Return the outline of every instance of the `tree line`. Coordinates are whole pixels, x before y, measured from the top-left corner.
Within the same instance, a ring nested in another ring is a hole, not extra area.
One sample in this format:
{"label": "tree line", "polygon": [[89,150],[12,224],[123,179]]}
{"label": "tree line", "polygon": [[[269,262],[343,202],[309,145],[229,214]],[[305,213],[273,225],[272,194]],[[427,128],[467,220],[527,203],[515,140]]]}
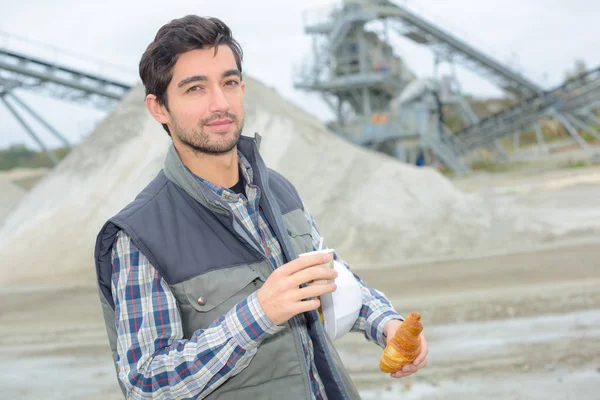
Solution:
{"label": "tree line", "polygon": [[[45,152],[32,150],[22,144],[16,144],[4,149],[0,149],[0,170],[9,170],[15,168],[35,168],[52,167],[52,163]],[[52,149],[57,159],[61,160],[69,153],[69,149],[65,146],[60,148]]]}

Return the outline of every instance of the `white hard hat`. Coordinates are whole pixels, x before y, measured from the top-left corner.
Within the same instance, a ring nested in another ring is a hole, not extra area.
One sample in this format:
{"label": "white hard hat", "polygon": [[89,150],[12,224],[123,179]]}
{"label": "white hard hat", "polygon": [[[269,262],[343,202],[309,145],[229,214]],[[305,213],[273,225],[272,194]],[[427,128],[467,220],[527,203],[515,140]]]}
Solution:
{"label": "white hard hat", "polygon": [[334,269],[338,272],[338,276],[335,280],[337,287],[336,291],[321,296],[321,306],[323,314],[324,323],[324,328],[327,334],[332,341],[339,338],[348,333],[358,318],[360,310],[362,306],[362,292],[358,282],[355,277],[344,264],[334,260]]}

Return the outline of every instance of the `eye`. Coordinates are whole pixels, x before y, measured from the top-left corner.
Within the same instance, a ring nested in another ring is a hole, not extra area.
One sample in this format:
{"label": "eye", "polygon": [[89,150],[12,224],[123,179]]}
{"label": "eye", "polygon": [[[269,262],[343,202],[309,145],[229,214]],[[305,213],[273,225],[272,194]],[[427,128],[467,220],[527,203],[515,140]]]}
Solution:
{"label": "eye", "polygon": [[203,89],[200,86],[196,85],[195,85],[191,87],[185,92],[193,92]]}
{"label": "eye", "polygon": [[236,80],[230,80],[226,82],[226,85],[231,86],[235,86],[239,84],[240,83]]}

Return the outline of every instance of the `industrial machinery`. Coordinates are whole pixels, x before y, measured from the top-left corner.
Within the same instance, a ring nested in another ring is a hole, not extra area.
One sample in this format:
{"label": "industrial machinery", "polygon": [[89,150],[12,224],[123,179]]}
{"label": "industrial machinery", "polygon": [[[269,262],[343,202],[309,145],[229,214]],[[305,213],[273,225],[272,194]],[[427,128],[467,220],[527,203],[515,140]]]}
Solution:
{"label": "industrial machinery", "polygon": [[[294,84],[296,88],[319,93],[335,114],[337,119],[330,127],[335,133],[359,145],[381,151],[408,162],[420,165],[441,163],[457,173],[469,171],[463,157],[476,148],[498,146],[498,138],[532,126],[539,132],[539,119],[549,115],[558,119],[578,143],[587,150],[592,151],[574,127],[590,129],[592,114],[590,108],[582,109],[586,102],[600,101],[596,71],[592,71],[586,77],[547,92],[527,78],[450,33],[419,16],[408,8],[386,0],[345,0],[338,6],[310,21],[305,15],[305,32],[313,36],[313,57],[306,62],[298,79]],[[389,40],[391,31],[431,49],[435,55],[436,64],[443,62],[456,63],[467,67],[490,80],[518,101],[515,106],[498,114],[480,121],[455,86],[456,75],[445,76],[440,80],[433,78],[417,78],[394,52]],[[453,108],[465,127],[461,132],[452,133],[444,122],[443,106]]]}

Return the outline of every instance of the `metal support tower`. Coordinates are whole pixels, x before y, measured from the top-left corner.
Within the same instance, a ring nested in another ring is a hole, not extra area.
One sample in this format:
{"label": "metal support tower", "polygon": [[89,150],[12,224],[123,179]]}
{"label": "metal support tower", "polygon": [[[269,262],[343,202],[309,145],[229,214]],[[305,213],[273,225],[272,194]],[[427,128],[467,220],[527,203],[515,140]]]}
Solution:
{"label": "metal support tower", "polygon": [[56,156],[47,147],[24,117],[19,108],[43,126],[67,147],[71,147],[68,141],[49,123],[31,107],[24,102],[14,91],[18,89],[42,93],[60,99],[86,104],[102,109],[109,109],[129,91],[130,85],[101,76],[84,72],[79,70],[15,52],[4,48],[0,48],[0,100],[33,140],[45,151],[54,166],[57,162]]}
{"label": "metal support tower", "polygon": [[370,121],[373,115],[389,111],[389,103],[414,77],[401,60],[393,54],[393,50],[386,40],[387,28],[383,25],[379,34],[364,29],[364,24],[377,17],[371,13],[365,13],[363,9],[350,2],[346,2],[341,10],[336,11],[335,18],[327,24],[306,26],[306,32],[313,35],[313,47],[314,59],[309,67],[304,69],[295,84],[296,88],[320,92],[337,117],[340,133],[348,129],[351,123]]}
{"label": "metal support tower", "polygon": [[[360,145],[383,150],[404,160],[410,160],[410,146],[432,151],[436,157],[456,172],[466,170],[459,158],[480,146],[499,148],[499,138],[515,132],[514,143],[518,147],[521,129],[533,126],[541,149],[547,151],[539,125],[539,119],[554,114],[571,133],[596,116],[581,110],[594,102],[600,104],[600,97],[595,88],[595,78],[593,72],[580,81],[547,93],[534,82],[470,45],[465,41],[424,19],[406,7],[387,0],[344,0],[340,8],[333,9],[327,16],[314,23],[305,21],[305,32],[313,36],[314,63],[294,84],[298,88],[320,92],[338,116],[336,132]],[[436,64],[444,61],[461,64],[485,77],[507,92],[521,100],[517,105],[492,117],[480,120],[456,90],[452,101],[445,97],[445,104],[452,103],[466,126],[458,135],[449,134],[441,119],[439,124],[431,122],[426,127],[421,123],[435,114],[430,105],[441,102],[434,91],[422,87],[419,96],[413,96],[412,102],[402,101],[402,110],[393,110],[398,97],[410,97],[403,92],[415,77],[408,72],[398,74],[394,68],[386,69],[387,76],[373,66],[377,48],[385,48],[383,61],[404,65],[394,55],[386,39],[390,29],[419,44],[430,47],[436,56]],[[385,31],[379,35],[365,30],[365,25],[377,20]],[[576,121],[574,114],[582,114]],[[373,39],[365,40],[370,34]],[[584,147],[585,142],[577,141]]]}

